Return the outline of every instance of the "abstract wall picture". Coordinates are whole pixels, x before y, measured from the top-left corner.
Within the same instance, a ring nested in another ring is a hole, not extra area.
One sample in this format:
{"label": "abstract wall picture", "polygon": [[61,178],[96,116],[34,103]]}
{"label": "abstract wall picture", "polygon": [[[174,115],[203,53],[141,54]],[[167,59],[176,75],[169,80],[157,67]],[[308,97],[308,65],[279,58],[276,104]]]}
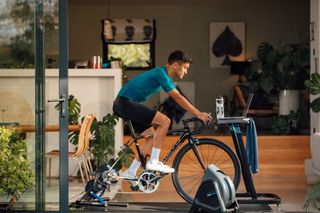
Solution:
{"label": "abstract wall picture", "polygon": [[142,42],[149,42],[155,39],[155,23],[153,19],[104,19],[104,40],[108,42],[119,43]]}
{"label": "abstract wall picture", "polygon": [[229,67],[231,61],[245,61],[245,22],[215,22],[210,24],[210,68],[218,68]]}

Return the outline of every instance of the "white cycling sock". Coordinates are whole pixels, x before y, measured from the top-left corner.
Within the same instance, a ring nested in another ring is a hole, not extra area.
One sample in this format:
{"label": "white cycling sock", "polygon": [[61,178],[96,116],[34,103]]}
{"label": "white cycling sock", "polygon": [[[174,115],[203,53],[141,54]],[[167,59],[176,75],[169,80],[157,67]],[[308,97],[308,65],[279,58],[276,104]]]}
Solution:
{"label": "white cycling sock", "polygon": [[151,156],[150,155],[150,160],[154,160],[159,161],[159,158],[161,149],[155,148],[153,146]]}
{"label": "white cycling sock", "polygon": [[136,175],[137,171],[139,168],[141,164],[141,162],[135,159],[134,160],[128,169],[128,173],[131,175],[135,175],[134,176]]}

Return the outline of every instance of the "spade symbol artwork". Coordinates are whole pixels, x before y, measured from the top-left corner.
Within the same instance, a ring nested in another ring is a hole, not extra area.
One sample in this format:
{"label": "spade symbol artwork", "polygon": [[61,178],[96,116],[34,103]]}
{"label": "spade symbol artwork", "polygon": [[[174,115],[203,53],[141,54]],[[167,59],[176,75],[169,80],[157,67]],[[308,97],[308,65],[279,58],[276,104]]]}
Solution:
{"label": "spade symbol artwork", "polygon": [[242,53],[243,49],[242,43],[241,42],[237,37],[230,29],[228,25],[223,32],[219,35],[212,45],[212,52],[216,57],[220,57],[225,56],[225,57],[221,65],[230,65],[230,59],[229,55],[234,57],[238,56]]}

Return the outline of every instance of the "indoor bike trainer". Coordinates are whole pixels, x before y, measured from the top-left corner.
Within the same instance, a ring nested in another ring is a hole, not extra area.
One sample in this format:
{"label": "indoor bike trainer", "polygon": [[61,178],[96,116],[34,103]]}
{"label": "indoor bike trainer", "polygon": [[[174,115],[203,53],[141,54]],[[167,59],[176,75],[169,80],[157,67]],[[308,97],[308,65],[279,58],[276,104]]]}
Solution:
{"label": "indoor bike trainer", "polygon": [[228,125],[232,136],[234,145],[241,167],[242,171],[242,175],[246,189],[246,193],[236,193],[237,200],[239,204],[273,204],[280,205],[281,201],[280,197],[278,195],[270,193],[257,193],[252,179],[251,170],[248,164],[248,159],[246,153],[245,147],[242,138],[242,134],[240,126],[242,124],[248,125],[250,121],[250,118],[241,117],[239,118],[234,118],[230,117],[227,119],[218,119],[217,122],[218,125]]}

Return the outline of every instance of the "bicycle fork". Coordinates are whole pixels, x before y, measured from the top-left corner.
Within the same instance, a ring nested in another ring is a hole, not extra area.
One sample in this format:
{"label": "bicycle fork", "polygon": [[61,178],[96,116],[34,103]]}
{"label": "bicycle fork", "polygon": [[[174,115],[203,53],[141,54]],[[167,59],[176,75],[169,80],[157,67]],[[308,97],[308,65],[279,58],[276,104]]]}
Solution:
{"label": "bicycle fork", "polygon": [[200,154],[199,153],[198,149],[196,145],[197,139],[189,138],[188,141],[189,139],[189,143],[194,153],[200,164],[204,171],[206,168],[205,164]]}

